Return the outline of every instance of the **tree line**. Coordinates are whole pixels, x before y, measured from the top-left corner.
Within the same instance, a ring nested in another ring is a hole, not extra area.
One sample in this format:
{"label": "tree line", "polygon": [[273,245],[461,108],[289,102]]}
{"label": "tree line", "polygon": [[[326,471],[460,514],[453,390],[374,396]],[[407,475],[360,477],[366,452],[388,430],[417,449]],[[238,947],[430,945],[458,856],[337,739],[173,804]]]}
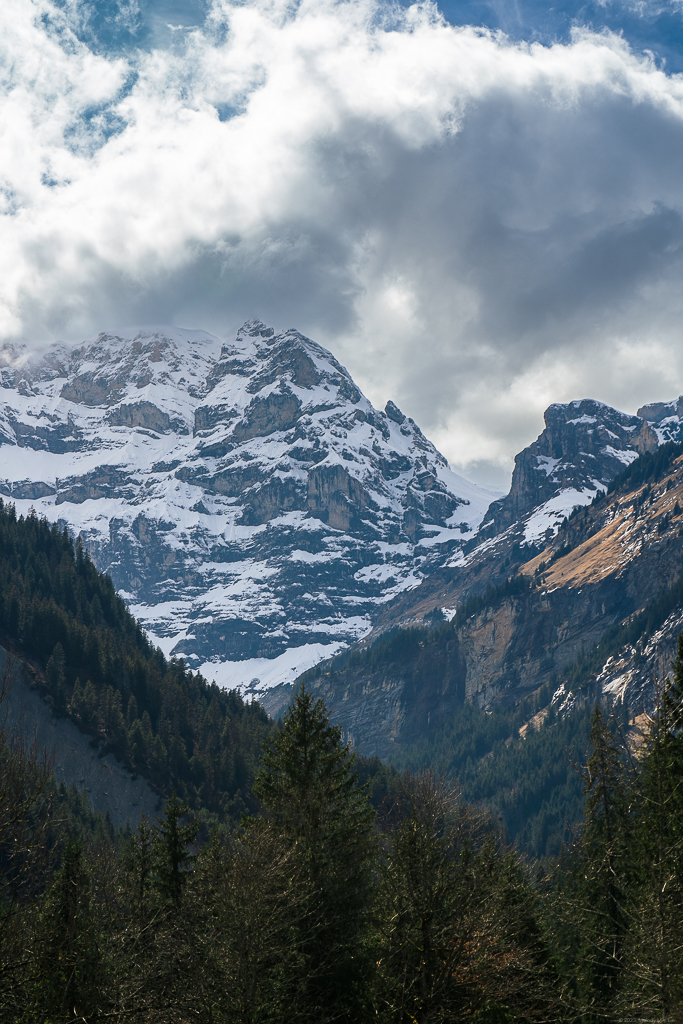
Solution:
{"label": "tree line", "polygon": [[673,677],[665,687],[639,747],[597,706],[592,717],[590,755],[582,770],[586,820],[552,873],[540,873],[508,846],[491,816],[466,802],[448,781],[425,772],[404,774],[376,810],[355,769],[355,759],[320,702],[301,686],[277,733],[267,742],[253,788],[260,810],[199,843],[197,817],[173,794],[160,818],[123,835],[67,828],[52,846],[45,840],[56,814],[47,792],[48,766],[15,736],[3,734],[0,798],[0,1022],[56,1024],[67,1021],[223,1022],[273,1024],[280,1021],[417,1024],[471,1020],[483,1024],[554,1021],[616,1022],[626,1017],[679,1020],[683,1011],[683,637]]}
{"label": "tree line", "polygon": [[113,751],[132,771],[144,775],[161,792],[168,794],[172,787],[193,808],[223,820],[254,808],[249,804],[261,743],[272,727],[260,704],[244,702],[238,693],[225,691],[189,670],[181,659],[167,659],[149,640],[114,589],[110,578],[98,572],[79,539],[75,544],[66,531],[33,514],[17,518],[14,505],[0,500],[0,643],[34,663],[37,683],[56,716],[68,716],[79,728],[97,740],[103,753]]}
{"label": "tree line", "polygon": [[[75,791],[55,786],[50,761],[18,731],[3,725],[4,678],[0,692],[0,1022],[85,1022],[331,1022],[401,1024],[472,1021],[478,1024],[555,1021],[595,1024],[633,1018],[678,1020],[683,1012],[683,639],[672,674],[652,708],[642,736],[634,735],[625,709],[596,706],[585,734],[582,718],[574,747],[576,772],[561,749],[567,730],[546,731],[543,752],[549,771],[571,772],[583,794],[583,823],[554,862],[527,860],[508,844],[498,814],[523,816],[537,768],[533,757],[496,804],[488,790],[503,787],[510,722],[493,714],[480,729],[474,710],[441,736],[443,776],[423,772],[418,750],[404,774],[352,755],[325,709],[302,685],[279,728],[257,707],[220,691],[152,647],[107,580],[66,533],[33,516],[17,520],[12,506],[0,504],[0,632],[45,670],[36,674],[55,707],[154,780],[169,798],[162,816],[119,834]],[[453,784],[452,750],[464,756],[464,793]],[[477,783],[470,768],[489,747],[493,753]],[[78,703],[92,690],[98,695],[89,721]],[[138,728],[151,737],[143,749],[134,746]],[[560,809],[548,806],[547,817],[554,828]],[[159,741],[159,762],[148,752]]]}

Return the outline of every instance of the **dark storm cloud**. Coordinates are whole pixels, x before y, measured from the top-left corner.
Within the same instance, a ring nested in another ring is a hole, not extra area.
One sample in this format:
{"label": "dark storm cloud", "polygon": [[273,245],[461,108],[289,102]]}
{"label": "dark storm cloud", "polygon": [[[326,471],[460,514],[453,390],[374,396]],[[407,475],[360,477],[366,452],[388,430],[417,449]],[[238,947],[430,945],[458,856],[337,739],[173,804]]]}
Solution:
{"label": "dark storm cloud", "polygon": [[170,50],[136,51],[114,58],[94,54],[72,31],[75,23],[45,0],[8,0],[1,12],[0,60],[8,72],[0,106],[0,205],[4,238],[0,253],[0,329],[5,338],[43,343],[56,337],[79,338],[115,326],[172,321],[229,335],[247,317],[260,316],[278,327],[297,326],[334,349],[377,403],[392,397],[434,437],[457,466],[485,475],[506,471],[512,455],[541,428],[541,410],[550,402],[589,395],[629,408],[683,391],[681,356],[681,245],[683,241],[683,83],[635,56],[615,37],[578,34],[564,46],[514,45],[504,38],[446,25],[430,6],[394,11],[371,2],[214,5],[206,24]]}

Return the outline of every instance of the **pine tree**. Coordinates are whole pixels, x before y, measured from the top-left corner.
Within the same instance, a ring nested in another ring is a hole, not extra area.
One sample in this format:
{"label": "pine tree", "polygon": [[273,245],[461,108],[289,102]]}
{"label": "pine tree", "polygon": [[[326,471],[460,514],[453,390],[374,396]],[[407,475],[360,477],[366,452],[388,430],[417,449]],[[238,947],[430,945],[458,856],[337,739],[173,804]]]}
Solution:
{"label": "pine tree", "polygon": [[642,804],[638,822],[639,872],[639,911],[630,946],[629,967],[631,978],[632,1005],[645,1007],[664,1016],[679,1016],[683,1009],[683,635],[680,635],[673,679],[668,679],[650,721],[650,730],[642,773]]}
{"label": "pine tree", "polygon": [[584,774],[585,818],[576,873],[580,937],[580,950],[577,974],[580,984],[580,995],[587,1017],[604,1020],[616,1012],[617,1001],[624,979],[624,950],[632,909],[632,887],[634,878],[633,827],[630,809],[631,789],[627,773],[627,761],[623,748],[617,741],[597,704],[591,720],[590,742],[592,749]]}
{"label": "pine tree", "polygon": [[127,842],[124,858],[124,864],[132,891],[132,902],[138,922],[144,921],[147,916],[154,864],[154,830],[143,813],[140,819],[137,831],[130,836]]}
{"label": "pine tree", "polygon": [[159,819],[155,831],[155,862],[154,879],[156,887],[164,899],[170,901],[176,909],[179,906],[187,876],[195,857],[190,848],[196,839],[199,827],[193,820],[182,825],[182,820],[187,814],[190,808],[178,800],[175,790],[166,806],[164,820]]}
{"label": "pine tree", "polygon": [[36,978],[34,989],[34,1010],[39,1016],[35,1019],[60,1020],[86,1020],[105,1009],[107,1002],[105,995],[106,977],[100,949],[100,931],[91,906],[91,890],[90,877],[80,840],[68,839],[62,854],[62,865],[44,899],[37,939]]}
{"label": "pine tree", "polygon": [[298,932],[299,946],[309,978],[301,1010],[319,1022],[328,1019],[356,1021],[362,1016],[364,938],[370,907],[371,873],[375,847],[373,832],[374,811],[370,805],[366,787],[359,787],[353,768],[354,757],[342,741],[340,728],[331,725],[324,704],[307,692],[302,684],[285,716],[282,729],[264,755],[254,792],[281,830],[286,844],[292,851],[297,872],[305,887],[305,899],[301,899]]}

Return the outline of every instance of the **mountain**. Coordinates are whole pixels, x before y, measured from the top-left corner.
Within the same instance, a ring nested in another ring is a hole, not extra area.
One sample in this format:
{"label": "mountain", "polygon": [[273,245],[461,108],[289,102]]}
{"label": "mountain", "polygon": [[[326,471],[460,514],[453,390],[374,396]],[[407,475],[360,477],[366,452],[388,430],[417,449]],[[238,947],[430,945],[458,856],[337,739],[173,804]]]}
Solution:
{"label": "mountain", "polygon": [[[114,589],[110,578],[98,572],[80,543],[75,544],[66,531],[33,514],[18,518],[13,504],[0,502],[0,722],[19,729],[30,747],[34,736],[43,749],[54,753],[57,780],[87,788],[91,808],[105,810],[121,825],[158,803],[154,796],[177,794],[192,807],[223,819],[256,809],[251,788],[263,741],[272,734],[272,726],[258,702],[244,702],[236,692],[229,693],[189,670],[182,660],[167,660],[149,641]],[[138,784],[140,775],[151,785]]]}
{"label": "mountain", "polygon": [[640,455],[657,450],[660,445],[679,435],[681,423],[675,412],[668,413],[675,403],[660,407],[668,412],[656,421],[658,406],[641,409],[638,413],[653,414],[652,419],[628,415],[594,400],[583,400],[549,406],[545,414],[545,429],[533,443],[516,456],[510,491],[506,496],[492,502],[476,534],[415,588],[379,611],[370,640],[383,631],[405,625],[418,624],[438,607],[453,610],[471,595],[481,593],[488,585],[497,586],[514,574],[536,549],[544,549],[573,510],[586,506]]}
{"label": "mountain", "polygon": [[[307,671],[301,680],[323,699],[348,740],[362,753],[379,755],[398,767],[418,770],[426,765],[459,780],[466,799],[481,801],[504,820],[510,836],[532,855],[556,857],[572,826],[582,815],[582,781],[571,765],[586,763],[591,712],[597,702],[614,711],[628,743],[638,745],[656,694],[670,670],[683,620],[683,456],[681,443],[669,442],[632,460],[589,505],[577,506],[544,545],[517,545],[516,561],[510,561],[502,534],[499,544],[483,541],[477,554],[480,586],[467,563],[460,568],[464,596],[450,622],[438,606],[415,622],[369,636],[361,645]],[[291,687],[283,684],[264,695],[264,704],[274,713],[290,699]],[[430,596],[439,598],[445,584],[442,578]],[[426,603],[430,580],[420,586]],[[455,584],[451,579],[448,594],[452,600]],[[489,581],[506,574],[496,586]]]}
{"label": "mountain", "polygon": [[[673,619],[667,627],[663,612],[649,631],[663,630],[660,636],[638,636],[648,646],[648,665],[662,670],[675,649],[678,598],[667,604],[665,597],[683,575],[683,459],[679,443],[665,442],[661,447],[654,427],[647,421],[602,408],[603,424],[589,418],[587,407],[596,412],[596,403],[574,403],[561,409],[552,406],[544,435],[517,458],[510,497],[492,505],[471,551],[459,552],[456,565],[441,569],[383,611],[361,651],[321,664],[306,674],[307,681],[322,694],[360,751],[388,756],[396,744],[412,742],[429,731],[432,722],[457,710],[466,700],[484,707],[513,706],[554,681],[570,666],[600,644],[608,631],[622,626],[657,601]],[[593,666],[607,688],[642,706],[646,678],[641,653],[626,682],[628,653],[614,649],[605,654],[617,661]],[[521,517],[489,539],[485,536],[488,524],[498,521],[515,501]],[[549,521],[549,511],[563,506],[569,515],[539,533],[530,533],[530,524]],[[271,691],[264,699],[271,711],[287,698],[286,686]],[[443,607],[459,609],[449,627],[428,628],[443,619]],[[529,481],[541,481],[536,494],[543,500],[534,509]],[[551,487],[543,467],[548,459],[554,459]],[[575,472],[568,463],[567,452],[579,451]],[[602,447],[590,453],[588,440],[597,436]],[[596,472],[587,479],[585,465],[588,458]],[[653,446],[638,457],[636,446]],[[626,429],[620,437],[612,428],[620,424]],[[611,425],[606,445],[604,423]]]}
{"label": "mountain", "polygon": [[166,653],[180,656],[223,685],[246,684],[256,693],[270,682],[288,678],[367,633],[379,606],[419,582],[429,566],[460,550],[478,527],[493,495],[452,473],[442,455],[392,402],[377,412],[333,355],[293,329],[278,334],[256,319],[245,324],[231,345],[201,331],[155,329],[118,337],[105,334],[77,348],[56,346],[36,357],[4,349],[0,414],[0,490],[25,514],[30,508],[81,537],[98,568],[109,573],[118,592]]}
{"label": "mountain", "polygon": [[[642,407],[634,417],[589,399],[549,407],[541,435],[517,456],[509,495],[498,498],[452,474],[442,456],[393,402],[377,412],[332,355],[294,330],[277,334],[259,321],[249,321],[229,346],[203,333],[161,328],[120,337],[105,335],[77,348],[54,347],[36,359],[5,349],[2,379],[0,490],[34,530],[43,516],[75,533],[155,640],[225,686],[237,684],[274,714],[290,699],[297,676],[322,697],[356,750],[412,769],[426,763],[461,778],[468,798],[485,802],[504,819],[512,837],[538,856],[558,852],[566,823],[581,813],[580,787],[559,749],[584,757],[590,709],[597,699],[620,704],[625,730],[634,732],[652,697],[653,680],[666,674],[683,621],[683,399]],[[170,661],[163,670],[198,703],[188,720],[185,758],[171,752],[170,716],[152,720],[144,754],[134,720],[109,735],[106,682],[100,682],[105,704],[82,712],[84,688],[70,657],[61,709],[133,767],[140,763],[158,788],[169,771],[194,799],[219,813],[220,770],[199,751],[209,740],[201,707],[205,691],[183,662]],[[34,643],[40,680],[56,671],[35,613],[15,609],[4,633]],[[21,608],[36,604],[36,564],[27,562],[13,585]],[[95,628],[100,614],[89,599],[80,611],[86,628]],[[49,556],[50,587],[60,601],[61,575]],[[241,799],[238,766],[228,767],[236,807]],[[223,741],[236,750],[243,740],[222,730]],[[155,758],[157,735],[170,762]],[[78,656],[77,629],[65,634]],[[121,692],[128,698],[127,669],[121,676]],[[256,735],[245,737],[252,761]]]}

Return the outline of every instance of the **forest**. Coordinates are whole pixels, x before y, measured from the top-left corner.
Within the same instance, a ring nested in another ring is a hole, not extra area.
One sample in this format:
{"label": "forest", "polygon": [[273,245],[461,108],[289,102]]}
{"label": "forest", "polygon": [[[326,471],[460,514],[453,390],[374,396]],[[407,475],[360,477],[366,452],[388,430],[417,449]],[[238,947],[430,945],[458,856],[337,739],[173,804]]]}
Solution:
{"label": "forest", "polygon": [[[580,824],[567,830],[556,856],[534,857],[511,842],[503,805],[486,798],[502,785],[506,762],[486,759],[487,773],[472,773],[479,752],[504,745],[510,722],[488,715],[488,731],[466,715],[442,730],[438,770],[425,770],[416,749],[397,770],[353,755],[321,702],[302,684],[280,724],[269,722],[259,707],[218,689],[151,646],[110,585],[67,534],[34,517],[17,520],[11,505],[0,508],[0,625],[4,645],[36,667],[36,680],[57,713],[71,718],[99,744],[148,777],[167,799],[161,816],[120,832],[90,810],[83,794],[55,783],[50,759],[4,721],[2,710],[11,672],[6,673],[0,694],[0,1022],[56,1024],[63,1022],[330,1022],[401,1024],[471,1021],[486,1024],[682,1019],[683,996],[683,636],[671,677],[657,694],[644,736],[635,744],[626,711],[597,702],[577,721],[574,765],[546,732],[548,771],[571,773],[580,804]],[[524,796],[516,793],[514,807],[523,823]],[[78,693],[94,693],[86,715]],[[464,768],[458,781],[448,749]]]}

